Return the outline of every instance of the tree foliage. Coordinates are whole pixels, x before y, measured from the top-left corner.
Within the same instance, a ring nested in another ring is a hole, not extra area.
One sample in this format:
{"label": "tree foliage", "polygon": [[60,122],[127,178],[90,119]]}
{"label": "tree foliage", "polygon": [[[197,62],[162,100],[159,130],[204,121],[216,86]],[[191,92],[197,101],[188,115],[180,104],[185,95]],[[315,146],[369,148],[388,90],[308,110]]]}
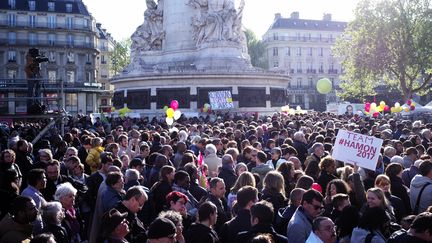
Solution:
{"label": "tree foliage", "polygon": [[114,47],[113,53],[111,55],[111,62],[112,62],[110,66],[113,73],[113,74],[117,74],[123,70],[130,62],[130,53],[131,41],[130,39],[126,39],[124,40],[116,43]]}
{"label": "tree foliage", "polygon": [[251,62],[254,67],[258,67],[266,69],[268,68],[268,64],[266,52],[266,47],[264,43],[262,41],[258,40],[255,34],[252,30],[246,28],[245,32],[248,50],[251,60]]}
{"label": "tree foliage", "polygon": [[401,91],[405,98],[410,98],[415,93],[421,94],[430,90],[432,61],[432,12],[430,0],[361,0],[355,9],[355,20],[350,22],[344,35],[338,41],[333,51],[341,58],[345,73],[342,79],[341,86],[343,90],[341,97],[356,97],[361,99],[374,94],[374,89],[377,85],[386,84],[390,88],[395,87]]}

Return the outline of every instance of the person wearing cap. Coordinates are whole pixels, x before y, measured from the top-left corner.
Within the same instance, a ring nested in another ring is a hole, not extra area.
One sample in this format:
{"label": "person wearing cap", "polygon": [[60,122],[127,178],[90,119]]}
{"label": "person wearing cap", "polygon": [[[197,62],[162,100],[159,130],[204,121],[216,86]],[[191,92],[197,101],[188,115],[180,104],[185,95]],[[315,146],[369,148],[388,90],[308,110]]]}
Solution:
{"label": "person wearing cap", "polygon": [[127,218],[128,213],[121,213],[115,209],[111,209],[103,215],[102,220],[102,225],[104,225],[103,230],[103,235],[104,243],[127,243],[126,236],[130,232],[129,228]]}
{"label": "person wearing cap", "polygon": [[147,243],[172,243],[176,242],[176,227],[172,221],[166,218],[156,218],[150,225],[147,232],[148,239]]}

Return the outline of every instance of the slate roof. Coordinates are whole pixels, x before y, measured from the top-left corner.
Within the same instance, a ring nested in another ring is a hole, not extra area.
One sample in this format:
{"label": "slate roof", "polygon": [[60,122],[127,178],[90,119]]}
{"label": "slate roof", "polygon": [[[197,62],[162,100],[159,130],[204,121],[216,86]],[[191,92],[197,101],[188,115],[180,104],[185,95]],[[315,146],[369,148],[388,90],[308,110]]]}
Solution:
{"label": "slate roof", "polygon": [[339,31],[343,31],[347,26],[347,22],[334,21],[324,20],[311,20],[303,19],[283,18],[277,18],[270,28],[271,29],[287,29],[310,30],[316,30]]}
{"label": "slate roof", "polygon": [[[84,3],[80,0],[34,0],[36,4],[35,12],[47,12],[64,13],[79,14],[83,15],[90,16],[90,14],[87,9]],[[29,6],[29,0],[16,0],[16,6],[12,9],[9,5],[9,1],[5,0],[0,0],[0,9],[3,10],[29,11],[30,11]],[[54,11],[48,11],[48,2],[55,2],[55,7]],[[66,12],[66,4],[72,4],[72,12]]]}

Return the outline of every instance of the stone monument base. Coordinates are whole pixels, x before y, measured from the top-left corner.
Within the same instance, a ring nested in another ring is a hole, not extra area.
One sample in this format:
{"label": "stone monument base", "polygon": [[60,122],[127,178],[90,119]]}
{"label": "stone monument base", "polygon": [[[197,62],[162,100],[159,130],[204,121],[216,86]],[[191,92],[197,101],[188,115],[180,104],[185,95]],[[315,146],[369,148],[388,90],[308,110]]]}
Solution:
{"label": "stone monument base", "polygon": [[253,71],[249,72],[211,71],[202,72],[196,71],[183,71],[179,70],[170,72],[159,72],[156,70],[152,73],[147,73],[134,76],[131,72],[131,74],[113,78],[111,82],[116,88],[113,100],[114,106],[118,109],[126,106],[135,112],[139,113],[143,116],[163,116],[165,113],[163,109],[164,106],[169,106],[171,100],[177,99],[179,103],[179,108],[183,113],[196,114],[200,112],[205,103],[209,103],[208,92],[227,90],[231,91],[234,105],[234,109],[230,109],[229,112],[238,113],[254,112],[265,113],[280,112],[280,107],[286,105],[286,91],[290,79],[288,75],[275,73]]}

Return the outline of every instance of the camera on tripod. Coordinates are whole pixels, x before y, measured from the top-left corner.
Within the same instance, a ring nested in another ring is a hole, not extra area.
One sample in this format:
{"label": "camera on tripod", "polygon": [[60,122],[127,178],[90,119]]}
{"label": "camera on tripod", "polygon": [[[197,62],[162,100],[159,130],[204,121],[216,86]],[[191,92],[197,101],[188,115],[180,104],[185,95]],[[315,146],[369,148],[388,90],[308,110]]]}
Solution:
{"label": "camera on tripod", "polygon": [[44,62],[48,62],[49,60],[49,58],[45,56],[39,54],[39,49],[35,48],[31,48],[30,50],[29,48],[29,54],[32,58],[33,59],[33,63],[35,63],[39,64]]}

